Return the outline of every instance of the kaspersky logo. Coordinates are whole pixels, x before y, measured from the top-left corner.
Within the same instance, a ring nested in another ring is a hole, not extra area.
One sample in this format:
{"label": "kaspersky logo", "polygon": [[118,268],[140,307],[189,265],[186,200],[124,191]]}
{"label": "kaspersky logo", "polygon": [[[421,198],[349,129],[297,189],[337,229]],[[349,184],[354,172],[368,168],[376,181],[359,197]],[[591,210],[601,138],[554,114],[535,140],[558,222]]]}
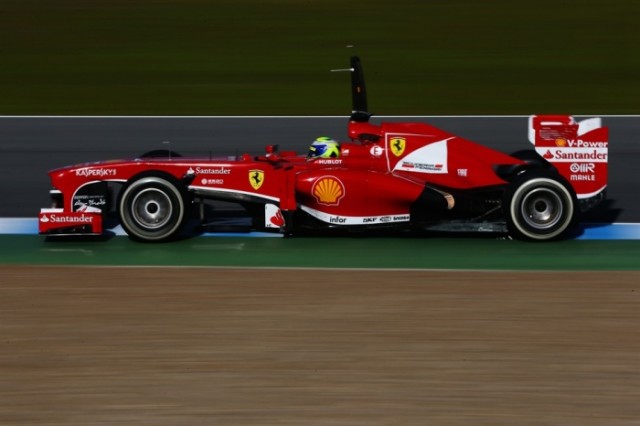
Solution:
{"label": "kaspersky logo", "polygon": [[331,176],[325,176],[317,180],[312,187],[311,192],[319,204],[331,206],[339,205],[340,201],[345,195],[346,191],[343,183],[338,178]]}
{"label": "kaspersky logo", "polygon": [[406,139],[402,137],[392,137],[389,143],[391,151],[395,156],[399,157],[404,153],[406,145]]}
{"label": "kaspersky logo", "polygon": [[113,177],[117,174],[117,170],[113,168],[97,168],[83,167],[85,168],[75,169],[75,176],[84,177],[97,177],[101,178],[108,177]]}
{"label": "kaspersky logo", "polygon": [[249,181],[252,187],[256,190],[257,190],[263,185],[264,181],[264,170],[254,169],[248,172],[248,175]]}

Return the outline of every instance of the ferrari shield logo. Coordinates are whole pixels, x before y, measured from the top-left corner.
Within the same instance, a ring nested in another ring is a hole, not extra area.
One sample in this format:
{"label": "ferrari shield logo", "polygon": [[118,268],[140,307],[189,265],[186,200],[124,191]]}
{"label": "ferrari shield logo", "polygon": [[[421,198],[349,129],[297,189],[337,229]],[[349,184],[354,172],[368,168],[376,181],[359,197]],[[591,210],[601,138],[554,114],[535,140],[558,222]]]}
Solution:
{"label": "ferrari shield logo", "polygon": [[252,187],[256,190],[258,190],[262,185],[264,181],[264,171],[256,169],[252,169],[254,170],[250,170],[248,175],[249,181]]}
{"label": "ferrari shield logo", "polygon": [[389,143],[391,151],[395,156],[400,157],[404,152],[406,144],[406,139],[402,137],[392,137]]}

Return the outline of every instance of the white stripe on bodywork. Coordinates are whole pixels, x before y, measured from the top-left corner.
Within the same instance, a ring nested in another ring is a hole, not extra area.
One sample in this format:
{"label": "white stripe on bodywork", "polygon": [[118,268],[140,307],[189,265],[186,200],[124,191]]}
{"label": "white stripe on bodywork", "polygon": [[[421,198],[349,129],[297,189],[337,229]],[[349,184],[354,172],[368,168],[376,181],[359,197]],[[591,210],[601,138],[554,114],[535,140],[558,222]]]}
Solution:
{"label": "white stripe on bodywork", "polygon": [[[447,142],[454,137],[450,137],[441,141],[431,143],[416,150],[404,157],[400,159],[392,171],[402,170],[419,173],[438,174],[444,174],[448,173],[448,151]],[[435,167],[438,165],[442,167]]]}
{"label": "white stripe on bodywork", "polygon": [[326,223],[338,225],[382,225],[390,223],[407,222],[411,221],[409,213],[403,214],[393,214],[373,216],[351,216],[330,214],[302,205],[300,209],[319,220]]}

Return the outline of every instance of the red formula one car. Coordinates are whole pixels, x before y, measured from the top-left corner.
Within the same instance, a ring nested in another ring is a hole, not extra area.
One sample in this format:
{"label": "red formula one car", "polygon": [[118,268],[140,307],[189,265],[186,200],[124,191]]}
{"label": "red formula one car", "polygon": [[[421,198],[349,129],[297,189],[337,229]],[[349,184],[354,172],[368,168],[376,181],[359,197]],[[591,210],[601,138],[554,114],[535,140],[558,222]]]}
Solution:
{"label": "red formula one car", "polygon": [[608,128],[601,126],[599,117],[577,122],[570,116],[534,116],[529,119],[529,135],[534,148],[509,155],[496,151],[423,123],[370,123],[361,63],[357,57],[351,57],[351,73],[353,111],[348,124],[349,141],[336,146],[312,147],[316,153],[324,152],[324,156],[299,155],[293,152],[279,152],[275,146],[267,147],[265,155],[256,157],[246,154],[230,159],[181,158],[168,152],[156,152],[133,159],[76,165],[50,171],[54,207],[40,210],[39,225],[41,235],[102,234],[112,218],[116,218],[130,237],[140,241],[166,241],[179,235],[186,224],[196,219],[200,225],[215,223],[215,202],[232,202],[243,207],[252,229],[289,235],[323,229],[368,230],[378,229],[506,232],[515,237],[532,240],[549,240],[567,236],[576,223],[579,213],[596,205],[604,198],[607,184]]}

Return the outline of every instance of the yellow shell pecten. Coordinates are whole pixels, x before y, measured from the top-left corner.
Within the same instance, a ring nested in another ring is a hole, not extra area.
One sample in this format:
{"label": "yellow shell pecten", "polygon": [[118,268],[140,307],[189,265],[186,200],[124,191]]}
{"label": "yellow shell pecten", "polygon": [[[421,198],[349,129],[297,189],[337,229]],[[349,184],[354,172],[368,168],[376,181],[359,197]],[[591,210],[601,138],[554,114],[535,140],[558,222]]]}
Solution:
{"label": "yellow shell pecten", "polygon": [[341,182],[336,179],[331,177],[322,178],[314,184],[313,194],[320,204],[338,204],[339,200],[344,196],[344,188]]}
{"label": "yellow shell pecten", "polygon": [[557,138],[555,141],[556,146],[560,147],[564,147],[567,146],[567,142],[566,139],[562,138]]}

